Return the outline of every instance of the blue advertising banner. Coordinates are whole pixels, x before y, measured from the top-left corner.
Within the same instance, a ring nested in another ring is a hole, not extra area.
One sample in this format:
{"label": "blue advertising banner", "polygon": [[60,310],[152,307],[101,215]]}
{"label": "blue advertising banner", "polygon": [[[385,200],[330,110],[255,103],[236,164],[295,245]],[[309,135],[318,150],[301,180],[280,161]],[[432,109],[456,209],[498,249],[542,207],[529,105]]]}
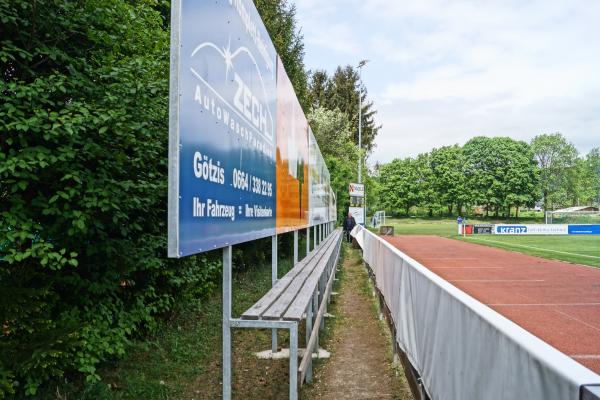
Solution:
{"label": "blue advertising banner", "polygon": [[568,225],[568,233],[571,234],[575,235],[584,234],[600,234],[600,225]]}
{"label": "blue advertising banner", "polygon": [[276,203],[275,193],[276,121],[276,81],[277,53],[251,0],[182,1],[178,3],[180,10],[172,33],[170,121],[170,141],[169,257],[180,257],[272,235],[275,231]]}

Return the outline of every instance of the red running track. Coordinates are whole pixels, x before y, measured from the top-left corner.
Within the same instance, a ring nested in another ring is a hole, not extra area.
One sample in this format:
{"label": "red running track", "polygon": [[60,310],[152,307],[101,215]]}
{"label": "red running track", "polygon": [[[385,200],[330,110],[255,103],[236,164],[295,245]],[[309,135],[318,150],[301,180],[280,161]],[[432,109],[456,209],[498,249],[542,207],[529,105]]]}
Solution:
{"label": "red running track", "polygon": [[444,279],[590,369],[600,374],[600,269],[541,258],[475,244],[433,236],[397,236],[384,238],[396,247]]}

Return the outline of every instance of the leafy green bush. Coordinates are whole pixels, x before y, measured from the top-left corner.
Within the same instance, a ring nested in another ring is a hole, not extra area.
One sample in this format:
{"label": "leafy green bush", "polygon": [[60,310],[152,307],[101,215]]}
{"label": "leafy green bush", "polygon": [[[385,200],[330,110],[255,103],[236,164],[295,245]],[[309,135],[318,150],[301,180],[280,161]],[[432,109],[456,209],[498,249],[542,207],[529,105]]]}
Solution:
{"label": "leafy green bush", "polygon": [[98,379],[96,364],[124,352],[129,339],[140,329],[152,329],[156,316],[171,309],[179,297],[199,298],[212,291],[220,275],[220,254],[211,254],[179,260],[166,259],[166,224],[169,45],[165,22],[155,1],[88,0],[79,2],[0,0],[0,67],[2,71],[0,113],[0,324],[0,397],[34,395],[43,383],[77,370],[92,381]]}

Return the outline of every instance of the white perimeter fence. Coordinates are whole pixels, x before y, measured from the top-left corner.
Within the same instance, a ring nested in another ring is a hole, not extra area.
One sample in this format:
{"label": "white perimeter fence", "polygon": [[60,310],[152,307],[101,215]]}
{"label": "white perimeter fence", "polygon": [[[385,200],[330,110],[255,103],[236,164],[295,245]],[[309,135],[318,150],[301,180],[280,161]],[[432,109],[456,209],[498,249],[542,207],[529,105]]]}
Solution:
{"label": "white perimeter fence", "polygon": [[425,389],[431,399],[475,400],[518,399],[548,400],[553,399],[582,400],[583,386],[600,384],[600,376],[549,345],[490,308],[455,287],[376,235],[360,226],[356,226],[352,233],[363,250],[363,258],[373,271],[378,289],[382,295],[390,312],[396,332],[396,341],[420,376]]}

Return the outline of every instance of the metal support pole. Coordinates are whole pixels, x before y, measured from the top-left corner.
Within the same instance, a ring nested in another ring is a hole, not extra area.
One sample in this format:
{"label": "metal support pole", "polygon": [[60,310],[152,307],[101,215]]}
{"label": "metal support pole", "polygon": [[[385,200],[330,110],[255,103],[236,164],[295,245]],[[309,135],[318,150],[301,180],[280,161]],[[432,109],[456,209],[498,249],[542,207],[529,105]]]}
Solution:
{"label": "metal support pole", "polygon": [[294,239],[293,258],[293,262],[295,266],[298,262],[298,230],[294,230],[293,235],[294,235]]}
{"label": "metal support pole", "polygon": [[[318,290],[320,289],[316,288],[313,294],[312,306],[313,310],[312,314],[313,318],[313,320],[312,324],[314,325],[314,323],[316,319],[319,307],[318,296]],[[318,351],[319,347],[319,337],[317,334],[316,339],[315,349]],[[313,329],[317,329],[319,328],[313,326]]]}
{"label": "metal support pole", "polygon": [[298,324],[296,323],[291,326],[290,331],[290,355],[289,366],[290,372],[289,395],[290,400],[297,400],[298,395],[297,391],[298,383]]}
{"label": "metal support pole", "polygon": [[313,249],[316,249],[317,245],[317,236],[316,232],[317,234],[316,225],[313,229],[314,243],[314,245]]}
{"label": "metal support pole", "polygon": [[310,252],[310,227],[307,227],[306,232],[306,256],[307,254],[307,257]]}
{"label": "metal support pole", "polygon": [[[308,348],[308,345],[312,330],[313,314],[313,307],[311,301],[308,305],[306,312],[306,319],[305,323],[306,331],[306,342],[307,346],[306,351],[312,353],[313,350]],[[310,383],[312,380],[312,355],[311,353],[306,372],[306,382]]]}
{"label": "metal support pole", "polygon": [[231,277],[232,265],[232,247],[228,246],[223,249],[223,264],[222,313],[222,331],[223,371],[223,400],[231,400],[231,373],[232,369],[231,350],[231,331],[230,322],[231,316],[232,282]]}
{"label": "metal support pole", "polygon": [[[278,268],[277,261],[278,263],[277,251],[278,253],[277,244],[277,235],[273,235],[272,238],[272,286],[277,282],[278,276],[277,270]],[[278,346],[277,329],[273,328],[272,331],[272,353],[276,353],[278,350]]]}

